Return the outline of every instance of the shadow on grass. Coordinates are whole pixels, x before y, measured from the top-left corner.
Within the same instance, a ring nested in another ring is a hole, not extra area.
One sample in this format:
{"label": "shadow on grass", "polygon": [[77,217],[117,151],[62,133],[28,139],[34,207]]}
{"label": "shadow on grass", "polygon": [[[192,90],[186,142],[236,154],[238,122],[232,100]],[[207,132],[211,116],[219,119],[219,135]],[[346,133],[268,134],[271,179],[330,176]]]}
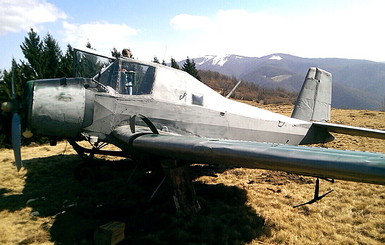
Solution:
{"label": "shadow on grass", "polygon": [[[126,240],[118,244],[244,244],[268,232],[264,225],[264,218],[259,216],[251,208],[246,205],[246,191],[235,187],[229,187],[221,184],[217,185],[209,185],[196,182],[194,184],[202,210],[197,214],[189,217],[178,215],[175,210],[172,198],[172,191],[168,185],[163,185],[150,202],[150,197],[163,177],[161,172],[151,172],[139,167],[134,172],[134,167],[123,161],[113,163],[115,168],[100,167],[89,173],[93,177],[80,180],[75,179],[74,172],[81,159],[75,155],[65,155],[30,160],[23,162],[27,170],[25,187],[21,195],[5,195],[8,190],[0,189],[0,210],[7,210],[14,211],[29,206],[42,217],[55,217],[50,229],[51,239],[56,244],[93,244],[93,232],[99,226],[111,221],[121,221],[126,223]],[[214,172],[213,170],[201,166],[192,168],[195,176]]]}

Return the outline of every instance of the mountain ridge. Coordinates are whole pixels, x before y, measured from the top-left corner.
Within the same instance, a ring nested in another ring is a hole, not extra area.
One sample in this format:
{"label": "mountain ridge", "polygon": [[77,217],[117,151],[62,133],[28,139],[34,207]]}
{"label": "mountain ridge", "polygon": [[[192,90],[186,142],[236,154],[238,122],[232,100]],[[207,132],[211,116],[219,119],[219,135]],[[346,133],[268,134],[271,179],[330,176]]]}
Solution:
{"label": "mountain ridge", "polygon": [[[224,56],[208,55],[193,59],[198,70],[208,70],[213,71],[239,79],[254,83],[260,86],[271,88],[281,88],[293,92],[299,92],[309,67],[318,67],[332,73],[333,77],[333,93],[332,106],[336,108],[356,109],[379,110],[384,109],[385,83],[385,63],[377,62],[367,60],[334,58],[304,58],[288,54],[280,53],[276,53],[260,57],[249,57],[240,55],[232,54]],[[183,64],[184,60],[179,63]]]}

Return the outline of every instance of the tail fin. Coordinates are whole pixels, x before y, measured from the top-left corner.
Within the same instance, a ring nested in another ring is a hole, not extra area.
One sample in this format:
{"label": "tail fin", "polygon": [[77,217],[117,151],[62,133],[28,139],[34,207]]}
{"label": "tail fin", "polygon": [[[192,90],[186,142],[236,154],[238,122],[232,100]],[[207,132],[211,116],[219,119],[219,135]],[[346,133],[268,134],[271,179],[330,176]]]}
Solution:
{"label": "tail fin", "polygon": [[296,102],[295,107],[291,116],[293,118],[309,121],[326,121],[330,120],[331,101],[332,83],[332,77],[331,73],[315,67],[310,67],[298,98]]}

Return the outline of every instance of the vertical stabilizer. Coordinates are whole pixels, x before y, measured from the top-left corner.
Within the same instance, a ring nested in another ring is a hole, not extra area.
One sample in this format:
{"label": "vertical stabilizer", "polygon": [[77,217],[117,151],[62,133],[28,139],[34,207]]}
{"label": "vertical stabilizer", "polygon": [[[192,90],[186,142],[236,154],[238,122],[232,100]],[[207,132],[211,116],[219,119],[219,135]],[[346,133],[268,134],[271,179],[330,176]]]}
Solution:
{"label": "vertical stabilizer", "polygon": [[330,118],[331,103],[332,89],[332,77],[331,73],[315,67],[311,67],[308,72],[303,85],[301,91],[297,100],[291,117],[303,120],[310,121],[328,121]]}

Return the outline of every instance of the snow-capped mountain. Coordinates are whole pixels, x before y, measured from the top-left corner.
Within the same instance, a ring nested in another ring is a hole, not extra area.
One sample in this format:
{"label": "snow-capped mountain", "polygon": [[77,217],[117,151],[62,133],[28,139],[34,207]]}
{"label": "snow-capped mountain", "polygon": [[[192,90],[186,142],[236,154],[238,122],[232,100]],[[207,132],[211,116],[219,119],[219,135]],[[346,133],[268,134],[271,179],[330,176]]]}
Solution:
{"label": "snow-capped mountain", "polygon": [[223,74],[231,76],[237,76],[244,72],[247,68],[247,67],[255,62],[255,57],[250,57],[235,55],[217,56],[211,55],[207,55],[207,56],[194,59],[197,69],[217,71]]}

